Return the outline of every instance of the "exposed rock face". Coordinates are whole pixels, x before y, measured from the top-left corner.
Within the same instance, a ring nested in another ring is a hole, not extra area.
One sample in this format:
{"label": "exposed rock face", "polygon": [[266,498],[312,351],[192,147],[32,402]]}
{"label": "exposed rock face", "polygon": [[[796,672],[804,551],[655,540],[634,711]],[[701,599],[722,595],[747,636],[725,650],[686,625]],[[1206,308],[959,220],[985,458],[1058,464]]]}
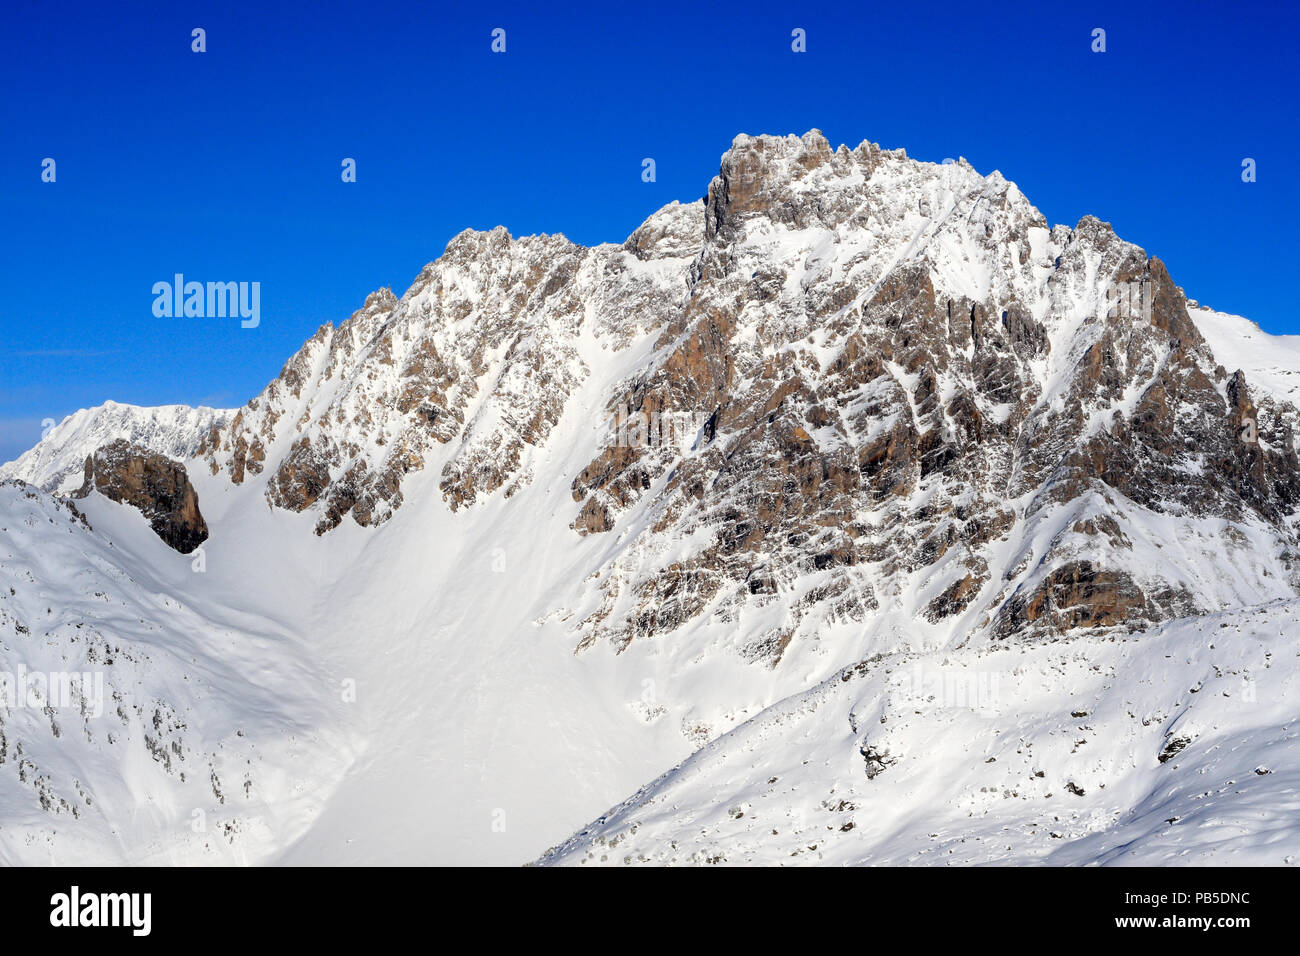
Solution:
{"label": "exposed rock face", "polygon": [[[538,455],[579,455],[571,480],[576,535],[614,535],[570,605],[578,647],[656,637],[705,616],[744,659],[776,665],[789,645],[887,613],[958,642],[1090,627],[1140,627],[1168,616],[1294,593],[1300,582],[1293,518],[1300,501],[1296,406],[1219,365],[1163,264],[1088,215],[1073,228],[1051,226],[1010,181],[960,162],[934,166],[869,143],[833,149],[816,130],[801,137],[737,137],[702,203],[665,206],[619,246],[579,247],[558,235],[513,239],[503,229],[459,234],[400,299],[384,288],[338,329],[325,325],[230,424],[212,429],[198,452],[214,474],[262,482],[272,506],[315,513],[318,535],[350,516],[362,526],[382,523],[401,505],[408,474],[433,467],[447,507],[465,509],[498,492],[507,498],[531,481]],[[1197,555],[1221,554],[1232,574],[1207,575]]]}
{"label": "exposed rock face", "polygon": [[1002,634],[1010,634],[1031,623],[1045,619],[1054,629],[1062,631],[1078,627],[1108,626],[1126,623],[1138,619],[1150,619],[1143,594],[1128,574],[1100,569],[1087,561],[1074,561],[1056,568],[1042,579],[1030,594],[1018,594],[1005,604],[1001,611]]}
{"label": "exposed rock face", "polygon": [[190,553],[208,538],[208,528],[200,512],[198,498],[183,465],[125,440],[118,440],[102,447],[86,459],[83,484],[73,497],[84,498],[93,490],[115,501],[133,506],[148,519],[153,530],[167,545],[182,553]]}
{"label": "exposed rock face", "polygon": [[[659,340],[669,353],[617,398],[649,411],[686,408],[709,426],[685,460],[656,449],[607,449],[575,479],[579,532],[612,530],[624,511],[663,513],[656,526],[707,543],[660,575],[606,576],[607,601],[585,622],[589,640],[606,633],[620,641],[663,628],[656,619],[620,614],[622,606],[662,608],[664,578],[685,582],[667,603],[682,613],[732,614],[726,605],[804,589],[814,580],[837,596],[813,622],[872,610],[883,587],[934,624],[984,606],[972,629],[997,616],[997,633],[1120,625],[1196,611],[1187,585],[1134,560],[1120,533],[1099,537],[1086,522],[1040,546],[1022,537],[1063,510],[1082,514],[1109,489],[1149,511],[1266,524],[1286,554],[1294,538],[1284,520],[1300,501],[1293,436],[1295,408],[1284,410],[1269,448],[1240,441],[1238,423],[1252,408],[1241,372],[1229,379],[1214,361],[1162,263],[1116,238],[1108,225],[1086,216],[1075,229],[1053,228],[997,173],[981,178],[964,164],[936,168],[869,145],[832,152],[815,132],[800,139],[738,137],[709,193],[706,239],[693,274],[690,299]],[[988,552],[1018,526],[1025,549],[996,579],[988,573]],[[1281,572],[1296,583],[1291,559]]]}
{"label": "exposed rock face", "polygon": [[441,488],[448,506],[456,510],[502,488],[507,496],[531,478],[530,457],[547,439],[571,395],[591,373],[578,348],[583,338],[595,338],[601,351],[619,349],[664,322],[685,295],[688,266],[703,229],[703,206],[673,204],[648,221],[622,246],[580,247],[557,235],[512,239],[504,228],[458,234],[438,261],[426,267],[400,301],[386,288],[370,296],[362,309],[336,329],[325,325],[228,427],[213,428],[198,451],[214,475],[224,470],[236,485],[269,469],[266,494],[273,505],[295,511],[318,508],[317,534],[331,530],[348,514],[361,525],[381,524],[401,505],[403,476],[430,466],[441,468]]}

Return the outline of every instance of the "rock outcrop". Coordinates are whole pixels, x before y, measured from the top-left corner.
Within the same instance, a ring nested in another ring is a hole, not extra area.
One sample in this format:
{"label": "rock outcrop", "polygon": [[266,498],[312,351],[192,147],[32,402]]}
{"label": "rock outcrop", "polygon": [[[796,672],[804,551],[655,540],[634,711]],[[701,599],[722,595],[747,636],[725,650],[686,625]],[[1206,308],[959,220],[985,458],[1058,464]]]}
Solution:
{"label": "rock outcrop", "polygon": [[112,500],[134,507],[149,520],[151,528],[168,546],[184,554],[190,553],[208,538],[208,527],[199,509],[198,497],[182,464],[124,440],[118,440],[102,447],[86,458],[83,484],[73,497],[84,498],[94,490]]}

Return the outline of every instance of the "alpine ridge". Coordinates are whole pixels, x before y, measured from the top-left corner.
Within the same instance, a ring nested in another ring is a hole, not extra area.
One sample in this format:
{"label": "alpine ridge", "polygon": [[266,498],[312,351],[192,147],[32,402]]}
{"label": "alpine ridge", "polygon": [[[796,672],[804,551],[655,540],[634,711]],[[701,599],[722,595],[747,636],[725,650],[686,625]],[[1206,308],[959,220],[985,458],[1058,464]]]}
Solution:
{"label": "alpine ridge", "polygon": [[[696,429],[686,446],[609,433],[572,482],[578,533],[619,533],[620,547],[600,568],[599,603],[578,608],[577,644],[658,636],[704,614],[743,633],[741,654],[773,664],[796,637],[817,641],[828,619],[859,623],[886,601],[928,626],[991,635],[1152,622],[1235,605],[1244,587],[1258,600],[1293,593],[1295,538],[1286,520],[1300,498],[1294,446],[1295,406],[1253,395],[1247,376],[1216,361],[1163,265],[1092,218],[1054,229],[1000,173],[982,177],[963,162],[936,166],[867,144],[833,151],[816,130],[801,138],[737,137],[703,204],[673,205],[655,214],[621,247],[580,248],[557,236],[512,240],[504,230],[460,234],[400,299],[381,289],[339,329],[323,327],[258,399],[202,439],[197,456],[236,485],[266,470],[266,498],[274,507],[313,513],[320,534],[348,518],[364,526],[386,521],[403,502],[403,477],[438,454],[441,494],[453,511],[532,480],[533,466],[576,386],[594,373],[581,348],[588,336],[617,354],[637,335],[654,337],[644,361],[606,385],[598,423],[671,417]],[[1203,538],[1241,572],[1227,584],[1178,561],[1152,563],[1150,552],[1185,536]],[[1168,540],[1131,541],[1113,524],[1130,509],[1169,517]],[[746,627],[775,596],[786,612],[775,626]],[[1231,556],[1260,535],[1270,540],[1261,565]],[[1043,542],[1027,540],[1068,513],[1069,522]]]}

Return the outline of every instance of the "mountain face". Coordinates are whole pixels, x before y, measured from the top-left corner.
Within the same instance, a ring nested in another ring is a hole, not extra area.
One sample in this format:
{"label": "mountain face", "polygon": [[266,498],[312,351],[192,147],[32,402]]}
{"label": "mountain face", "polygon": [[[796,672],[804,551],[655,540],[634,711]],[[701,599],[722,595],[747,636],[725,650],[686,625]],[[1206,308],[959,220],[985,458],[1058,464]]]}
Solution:
{"label": "mountain face", "polygon": [[487,233],[464,232],[450,242],[442,258],[425,268],[400,301],[386,288],[369,296],[363,308],[337,329],[325,325],[286,365],[278,378],[227,425],[214,425],[196,452],[214,475],[223,474],[235,485],[265,472],[267,501],[275,507],[317,515],[316,533],[327,532],[348,517],[363,527],[384,522],[402,503],[403,476],[426,467],[426,459],[441,445],[454,451],[441,469],[441,494],[453,511],[501,488],[507,497],[531,477],[530,458],[544,444],[576,386],[593,374],[578,346],[594,337],[605,350],[618,350],[663,322],[680,306],[701,220],[700,207],[672,204],[634,235],[624,247],[581,248],[556,235],[513,240],[502,227]]}
{"label": "mountain face", "polygon": [[[743,655],[774,666],[793,639],[816,640],[828,618],[859,622],[888,602],[930,626],[995,636],[1154,622],[1236,605],[1245,589],[1258,600],[1294,591],[1296,540],[1287,521],[1300,499],[1294,443],[1295,406],[1254,394],[1247,376],[1216,361],[1163,265],[1088,216],[1073,229],[1052,228],[1009,181],[959,163],[934,166],[868,144],[834,151],[816,131],[801,138],[738,137],[702,204],[672,205],[653,216],[621,247],[580,248],[557,236],[513,240],[503,231],[460,234],[399,300],[383,289],[339,329],[322,328],[260,396],[201,442],[197,457],[235,484],[265,471],[270,505],[314,514],[319,535],[348,518],[365,527],[390,519],[403,500],[403,478],[445,445],[439,489],[453,511],[499,490],[507,497],[533,478],[533,464],[578,385],[601,373],[608,439],[571,481],[578,533],[619,535],[621,545],[600,568],[599,603],[581,608],[578,644],[657,637],[702,616],[733,625],[776,600],[790,611],[773,627],[745,628]],[[1194,561],[1152,559],[1184,535],[1204,538],[1236,571],[1230,584],[1200,575]],[[613,353],[649,333],[654,343],[633,367],[612,376],[584,360],[581,344],[591,336]],[[1168,517],[1160,538],[1133,542],[1122,528],[1133,513]],[[1243,542],[1261,534],[1270,544],[1238,559]]]}
{"label": "mountain face", "polygon": [[[1258,776],[1249,798],[1231,798],[1245,820],[1285,784],[1281,775],[1227,763],[1196,749],[1227,744],[1224,728],[1285,741],[1294,737],[1277,707],[1225,711],[1195,697],[1209,672],[1286,693],[1295,652],[1300,464],[1295,456],[1300,347],[1188,300],[1162,264],[1094,218],[1052,227],[1010,181],[960,162],[933,165],[869,143],[835,149],[815,130],[802,137],[736,137],[703,201],[664,206],[621,244],[583,248],[559,236],[513,238],[503,229],[458,234],[400,298],[382,288],[340,326],[324,325],[244,408],[79,413],[2,473],[63,494],[102,469],[135,478],[88,482],[77,512],[128,552],[102,559],[169,597],[139,619],[165,632],[183,626],[172,600],[222,639],[200,651],[255,660],[269,630],[285,632],[276,654],[305,655],[318,725],[298,730],[305,752],[351,741],[335,778],[312,777],[321,816],[257,845],[262,858],[365,862],[360,846],[414,861],[521,862],[554,845],[545,862],[656,862],[929,859],[928,820],[959,841],[973,804],[989,811],[984,833],[1019,826],[1005,853],[968,858],[1102,860],[1122,836],[1149,860],[1164,854],[1169,801],[1198,801],[1191,776],[1161,803],[1174,752],[1200,775]],[[834,854],[802,849],[825,824],[768,827],[769,814],[804,816],[808,794],[865,812],[836,822]],[[896,686],[904,667],[941,684],[960,671],[997,679],[973,701]],[[193,574],[120,503],[140,509],[172,547],[204,543],[206,570]],[[82,605],[32,572],[19,583],[77,617]],[[689,755],[688,760],[564,844],[582,822]],[[281,774],[293,778],[301,753],[264,725]],[[1214,855],[1216,817],[1198,812],[1197,854]],[[330,704],[346,681],[369,689],[350,711]],[[1048,824],[1059,799],[1088,826]],[[925,810],[908,827],[888,825],[909,799]],[[490,827],[498,812],[527,825]],[[793,759],[812,745],[822,762]],[[629,839],[635,854],[604,849]]]}

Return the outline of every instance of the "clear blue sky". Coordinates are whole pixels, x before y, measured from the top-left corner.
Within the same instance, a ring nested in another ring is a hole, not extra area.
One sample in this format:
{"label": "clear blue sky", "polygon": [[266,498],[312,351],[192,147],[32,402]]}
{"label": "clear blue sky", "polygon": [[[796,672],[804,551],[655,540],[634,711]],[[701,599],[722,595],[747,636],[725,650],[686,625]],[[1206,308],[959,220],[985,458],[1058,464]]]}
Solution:
{"label": "clear blue sky", "polygon": [[[702,196],[734,134],[824,131],[833,144],[872,140],[935,161],[964,154],[981,173],[1000,168],[1055,224],[1093,213],[1167,263],[1176,281],[1203,302],[1249,316],[1272,332],[1300,332],[1292,295],[1298,271],[1287,243],[1300,209],[1297,40],[1300,16],[1291,2],[1241,3],[853,2],[837,6],[799,3],[612,3],[548,13],[544,3],[451,5],[375,1],[343,4],[23,3],[7,7],[0,39],[0,329],[0,461],[37,440],[41,422],[102,401],[239,405],[256,393],[319,323],[348,317],[369,291],[388,284],[399,294],[458,230],[504,224],[514,235],[559,231],[579,242],[620,241],[660,204]],[[244,331],[237,320],[154,318],[151,287],[179,272],[192,279],[261,282],[261,326]],[[358,182],[340,182],[342,158],[358,160]],[[505,55],[489,51],[494,27],[508,31]],[[190,52],[193,27],[207,30],[207,53]],[[641,182],[642,157],[657,160],[657,183]],[[1244,157],[1258,161],[1258,182],[1240,181]],[[807,31],[807,53],[790,51],[795,26]],[[57,182],[40,182],[44,157],[56,159]],[[1090,51],[1095,27],[1107,30],[1107,53]]]}

